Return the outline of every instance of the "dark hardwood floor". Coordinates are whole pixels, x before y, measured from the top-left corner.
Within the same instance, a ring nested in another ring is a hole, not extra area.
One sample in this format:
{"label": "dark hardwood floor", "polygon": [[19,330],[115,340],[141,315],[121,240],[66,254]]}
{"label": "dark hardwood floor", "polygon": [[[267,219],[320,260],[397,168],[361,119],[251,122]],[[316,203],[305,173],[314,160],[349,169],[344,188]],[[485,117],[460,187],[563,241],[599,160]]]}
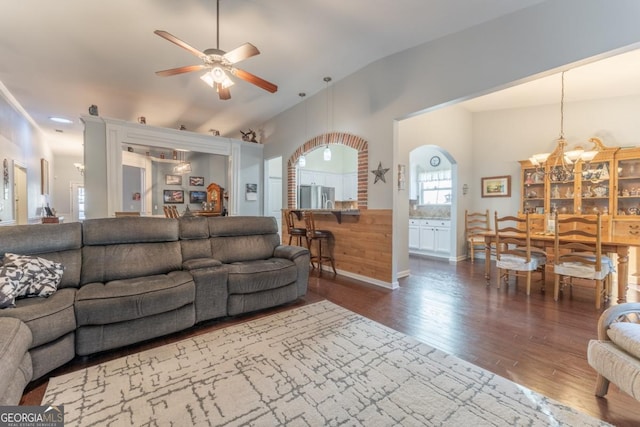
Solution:
{"label": "dark hardwood floor", "polygon": [[[308,295],[296,303],[250,315],[204,323],[187,331],[138,345],[74,361],[50,374],[55,376],[160,345],[294,307],[326,299],[516,382],[565,404],[620,427],[640,426],[640,402],[621,392],[612,384],[605,399],[596,398],[593,393],[596,375],[586,360],[587,342],[596,337],[596,326],[601,311],[595,310],[593,291],[576,288],[571,292],[567,291],[554,303],[552,296],[553,276],[549,273],[546,293],[541,293],[539,284],[532,284],[532,296],[526,297],[522,283],[496,289],[495,278],[488,287],[484,275],[484,264],[481,259],[474,264],[466,261],[455,264],[424,258],[410,258],[411,276],[401,280],[399,289],[390,291],[339,276],[334,279],[327,273],[320,279],[313,272],[310,278]],[[47,381],[42,379],[30,384],[23,397],[21,405],[40,405]],[[632,284],[628,293],[628,301],[640,301],[640,289]]]}

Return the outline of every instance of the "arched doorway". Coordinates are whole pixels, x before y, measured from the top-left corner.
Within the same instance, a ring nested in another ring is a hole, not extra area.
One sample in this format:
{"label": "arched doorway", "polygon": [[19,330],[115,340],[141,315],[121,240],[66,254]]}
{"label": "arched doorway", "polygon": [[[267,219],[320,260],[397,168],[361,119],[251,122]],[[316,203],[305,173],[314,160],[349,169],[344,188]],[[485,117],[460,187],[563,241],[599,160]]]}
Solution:
{"label": "arched doorway", "polygon": [[368,201],[367,178],[368,180],[368,142],[365,140],[355,135],[339,132],[334,132],[321,135],[307,141],[297,149],[288,160],[287,165],[287,188],[288,208],[293,209],[297,208],[297,164],[299,157],[320,147],[328,145],[344,145],[357,150],[358,154],[357,177],[358,209],[366,209]]}

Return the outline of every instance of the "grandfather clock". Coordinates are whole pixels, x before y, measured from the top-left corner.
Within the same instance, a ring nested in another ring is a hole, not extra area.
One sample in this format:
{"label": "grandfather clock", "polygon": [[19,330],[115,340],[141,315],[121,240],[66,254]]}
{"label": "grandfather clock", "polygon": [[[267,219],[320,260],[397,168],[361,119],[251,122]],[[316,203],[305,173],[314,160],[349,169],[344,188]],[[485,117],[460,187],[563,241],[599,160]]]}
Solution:
{"label": "grandfather clock", "polygon": [[212,204],[212,212],[217,213],[221,213],[223,206],[223,190],[218,184],[212,183],[207,186],[207,202]]}

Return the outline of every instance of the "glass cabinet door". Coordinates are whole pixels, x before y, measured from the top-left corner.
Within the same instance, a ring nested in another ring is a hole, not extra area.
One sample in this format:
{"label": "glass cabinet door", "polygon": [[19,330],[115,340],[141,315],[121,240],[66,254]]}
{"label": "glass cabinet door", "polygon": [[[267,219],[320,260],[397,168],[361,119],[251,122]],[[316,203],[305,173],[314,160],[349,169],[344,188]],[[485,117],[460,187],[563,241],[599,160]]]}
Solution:
{"label": "glass cabinet door", "polygon": [[572,214],[576,213],[575,203],[576,195],[574,174],[568,173],[560,166],[552,166],[549,171],[549,184],[550,188],[549,211],[551,213],[557,212],[561,214]]}
{"label": "glass cabinet door", "polygon": [[581,185],[582,213],[587,214],[609,214],[611,181],[610,161],[602,161],[598,162],[594,161],[589,164],[583,164],[581,174]]}
{"label": "glass cabinet door", "polygon": [[621,160],[617,163],[618,183],[616,214],[619,216],[640,215],[640,159],[629,159]]}
{"label": "glass cabinet door", "polygon": [[526,167],[522,169],[522,181],[523,185],[522,194],[522,204],[521,209],[522,213],[538,213],[543,214],[545,209],[545,177],[543,172],[538,170],[534,167],[527,168]]}

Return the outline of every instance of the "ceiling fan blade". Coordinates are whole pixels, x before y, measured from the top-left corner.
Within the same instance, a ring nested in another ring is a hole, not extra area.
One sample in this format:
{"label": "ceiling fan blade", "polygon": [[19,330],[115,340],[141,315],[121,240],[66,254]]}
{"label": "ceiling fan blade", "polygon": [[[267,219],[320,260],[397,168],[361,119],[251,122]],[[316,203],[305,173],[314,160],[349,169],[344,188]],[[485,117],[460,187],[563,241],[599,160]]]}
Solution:
{"label": "ceiling fan blade", "polygon": [[202,59],[207,56],[204,53],[196,49],[185,42],[181,40],[169,33],[163,30],[155,30],[154,33],[167,40],[179,46],[188,51],[194,55]]}
{"label": "ceiling fan blade", "polygon": [[229,61],[232,64],[239,62],[253,56],[260,54],[260,52],[255,46],[250,43],[246,43],[224,54],[223,57]]}
{"label": "ceiling fan blade", "polygon": [[191,65],[189,66],[185,66],[177,68],[170,69],[154,72],[159,76],[171,76],[179,74],[202,70],[208,68],[204,65]]}
{"label": "ceiling fan blade", "polygon": [[275,84],[269,82],[255,75],[241,69],[235,68],[231,68],[231,72],[236,76],[265,90],[272,93],[276,92],[278,88]]}
{"label": "ceiling fan blade", "polygon": [[218,93],[220,99],[223,100],[227,100],[231,98],[230,92],[229,88],[224,88],[221,84],[217,83],[216,86],[216,90]]}

